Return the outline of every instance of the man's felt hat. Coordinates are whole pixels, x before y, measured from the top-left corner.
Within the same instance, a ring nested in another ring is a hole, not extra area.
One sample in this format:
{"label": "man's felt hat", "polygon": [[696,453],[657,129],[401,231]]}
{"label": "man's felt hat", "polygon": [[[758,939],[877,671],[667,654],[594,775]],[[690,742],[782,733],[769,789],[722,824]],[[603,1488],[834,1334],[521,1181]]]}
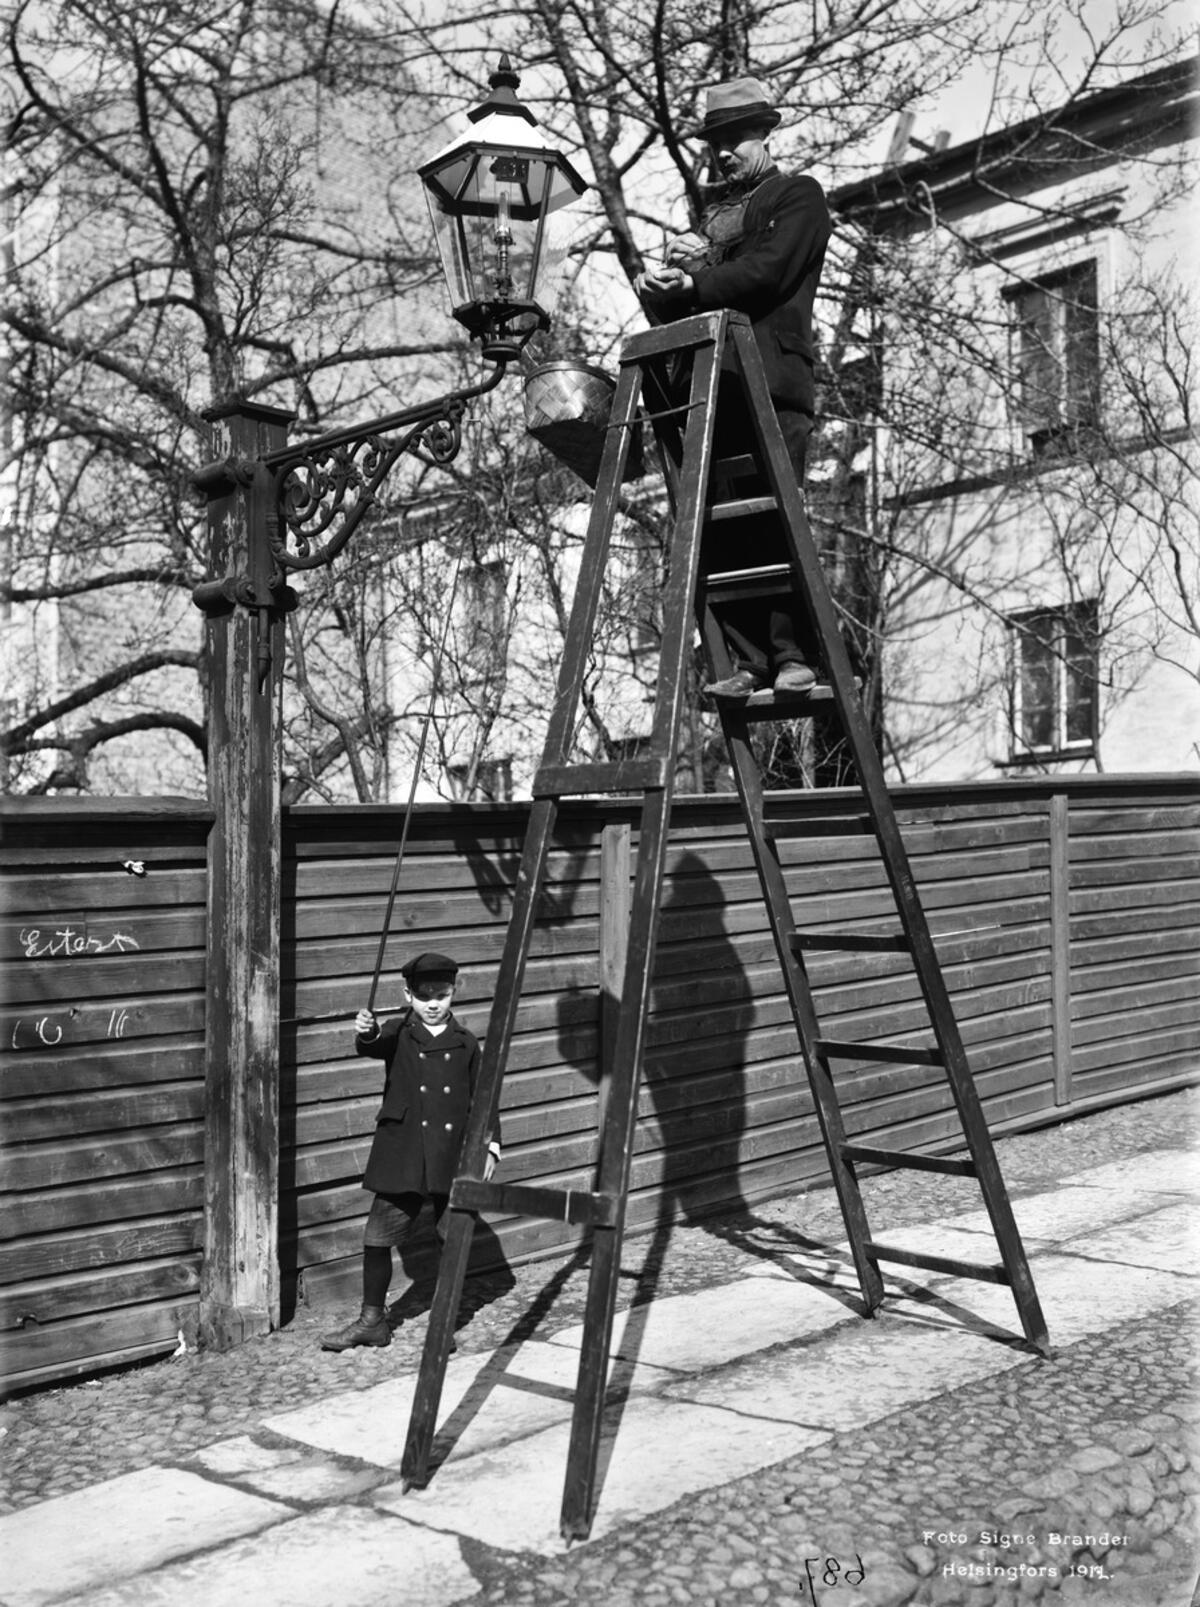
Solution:
{"label": "man's felt hat", "polygon": [[774,129],[780,122],[782,117],[773,107],[767,90],[760,80],[752,77],[739,77],[710,87],[706,92],[706,108],[704,122],[694,130],[695,134],[707,139],[718,133],[724,133],[733,127],[746,124],[762,124]]}
{"label": "man's felt hat", "polygon": [[459,969],[457,962],[444,955],[434,951],[428,951],[420,954],[407,962],[401,969],[401,975],[409,982],[436,977],[447,978],[455,978]]}

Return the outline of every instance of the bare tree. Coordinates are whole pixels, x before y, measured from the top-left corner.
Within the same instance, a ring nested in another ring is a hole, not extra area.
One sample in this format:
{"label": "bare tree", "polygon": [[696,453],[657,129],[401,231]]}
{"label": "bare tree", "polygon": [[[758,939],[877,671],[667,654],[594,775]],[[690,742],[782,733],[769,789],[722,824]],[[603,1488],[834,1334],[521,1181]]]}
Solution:
{"label": "bare tree", "polygon": [[314,3],[258,0],[148,8],[115,0],[19,1],[5,19],[11,225],[5,318],[11,415],[6,422],[5,597],[17,665],[5,708],[11,785],[30,790],[126,783],[139,768],[120,747],[162,736],[150,768],[161,784],[197,791],[203,784],[203,697],[197,678],[201,623],[187,595],[203,574],[204,521],[187,482],[206,454],[204,408],[237,395],[296,409],[301,428],[318,429],[350,412],[391,409],[397,384],[411,387],[447,347],[447,331],[420,301],[432,271],[425,225],[410,223],[412,149],[431,113],[409,93],[402,40]]}

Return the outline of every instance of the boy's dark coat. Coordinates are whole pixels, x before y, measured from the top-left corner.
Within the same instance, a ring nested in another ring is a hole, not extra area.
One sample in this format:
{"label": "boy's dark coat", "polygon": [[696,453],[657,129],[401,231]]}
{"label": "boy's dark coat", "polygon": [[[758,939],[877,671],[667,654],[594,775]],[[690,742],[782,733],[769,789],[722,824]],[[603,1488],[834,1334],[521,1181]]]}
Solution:
{"label": "boy's dark coat", "polygon": [[[469,1107],[479,1067],[480,1051],[476,1037],[452,1016],[442,1034],[430,1034],[412,1011],[386,1023],[375,1038],[355,1037],[358,1054],[387,1061],[383,1100],[362,1186],[377,1194],[449,1194],[456,1173]],[[491,1135],[499,1142],[498,1130]]]}

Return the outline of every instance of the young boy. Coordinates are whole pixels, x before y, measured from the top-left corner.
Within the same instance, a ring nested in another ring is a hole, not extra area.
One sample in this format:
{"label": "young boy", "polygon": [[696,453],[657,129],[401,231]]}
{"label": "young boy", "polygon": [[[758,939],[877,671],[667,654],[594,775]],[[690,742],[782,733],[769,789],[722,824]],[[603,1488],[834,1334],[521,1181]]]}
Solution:
{"label": "young boy", "polygon": [[[408,1010],[381,1028],[373,1012],[364,1009],[355,1016],[357,1053],[384,1060],[387,1066],[382,1103],[362,1186],[374,1194],[364,1231],[362,1312],[356,1320],[322,1338],[322,1348],[341,1351],[356,1346],[387,1346],[392,1335],[384,1307],[392,1272],[392,1247],[400,1247],[411,1237],[423,1203],[431,1200],[438,1234],[456,1171],[480,1057],[478,1041],[451,1013],[459,966],[445,955],[428,951],[409,961],[401,970]],[[488,1179],[501,1158],[498,1126],[493,1132],[484,1169]]]}

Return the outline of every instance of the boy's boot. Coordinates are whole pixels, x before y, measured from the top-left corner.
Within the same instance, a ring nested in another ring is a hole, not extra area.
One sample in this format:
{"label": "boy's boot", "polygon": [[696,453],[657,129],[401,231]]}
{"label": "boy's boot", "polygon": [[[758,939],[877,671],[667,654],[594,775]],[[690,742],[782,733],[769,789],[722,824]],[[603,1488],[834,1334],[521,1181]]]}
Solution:
{"label": "boy's boot", "polygon": [[321,1343],[323,1349],[340,1351],[357,1346],[387,1346],[391,1339],[391,1331],[383,1308],[364,1305],[359,1316],[344,1327],[322,1336]]}

